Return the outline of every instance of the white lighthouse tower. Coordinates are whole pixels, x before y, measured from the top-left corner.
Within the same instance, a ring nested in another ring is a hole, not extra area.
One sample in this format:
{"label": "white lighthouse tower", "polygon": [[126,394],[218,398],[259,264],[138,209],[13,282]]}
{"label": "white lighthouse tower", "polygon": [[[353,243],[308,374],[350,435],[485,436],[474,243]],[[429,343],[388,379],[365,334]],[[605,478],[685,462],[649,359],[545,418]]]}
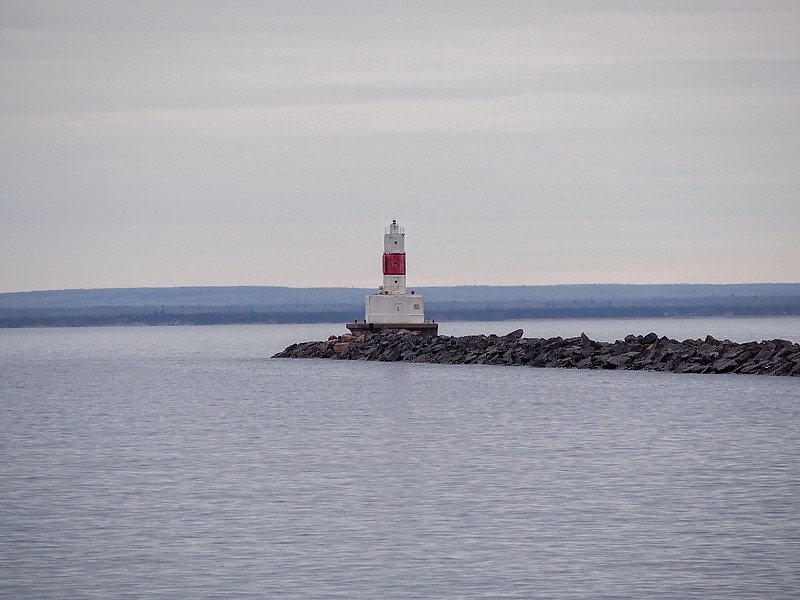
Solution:
{"label": "white lighthouse tower", "polygon": [[423,297],[412,292],[406,293],[406,268],[405,237],[404,229],[393,220],[390,226],[385,231],[382,261],[383,283],[379,288],[377,293],[366,296],[365,305],[365,323],[347,323],[347,328],[354,333],[364,331],[377,331],[383,329],[403,329],[422,332],[429,335],[437,335],[438,324],[425,321]]}

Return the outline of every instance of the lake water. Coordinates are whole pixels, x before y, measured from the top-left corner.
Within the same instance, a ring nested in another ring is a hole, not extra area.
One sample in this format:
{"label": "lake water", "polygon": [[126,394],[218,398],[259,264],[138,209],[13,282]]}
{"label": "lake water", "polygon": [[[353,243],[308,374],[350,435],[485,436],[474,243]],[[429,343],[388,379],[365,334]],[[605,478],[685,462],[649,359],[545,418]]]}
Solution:
{"label": "lake water", "polygon": [[[796,378],[545,369],[514,367],[268,359],[291,342],[318,339],[344,330],[334,325],[0,330],[0,597],[82,597],[491,598],[798,598],[800,591],[800,384]],[[608,340],[651,331],[680,339],[707,335],[741,341],[782,338],[800,341],[800,318],[597,320],[441,324],[441,333],[504,333],[522,325],[528,336],[579,335]]]}

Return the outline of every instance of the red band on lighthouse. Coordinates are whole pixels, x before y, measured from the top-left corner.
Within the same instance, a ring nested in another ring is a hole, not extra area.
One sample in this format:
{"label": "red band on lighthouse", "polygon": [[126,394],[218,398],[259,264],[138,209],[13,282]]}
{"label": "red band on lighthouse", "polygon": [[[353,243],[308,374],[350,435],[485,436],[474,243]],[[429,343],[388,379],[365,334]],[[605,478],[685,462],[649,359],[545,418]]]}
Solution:
{"label": "red band on lighthouse", "polygon": [[405,253],[385,253],[383,256],[383,275],[406,275],[406,268]]}

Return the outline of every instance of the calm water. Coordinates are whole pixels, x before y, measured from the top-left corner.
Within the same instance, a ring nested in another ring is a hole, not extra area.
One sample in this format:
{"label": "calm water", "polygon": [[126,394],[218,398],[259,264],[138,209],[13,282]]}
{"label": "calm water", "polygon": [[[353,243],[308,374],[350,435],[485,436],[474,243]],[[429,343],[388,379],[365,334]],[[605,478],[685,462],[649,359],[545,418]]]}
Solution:
{"label": "calm water", "polygon": [[[600,597],[797,598],[800,591],[800,380],[785,378],[557,370],[470,365],[458,366],[268,359],[291,341],[324,338],[341,327],[277,326],[0,330],[0,597],[170,597],[427,598],[447,597],[570,598]],[[663,320],[527,322],[526,335],[577,335],[582,331],[599,340],[652,331],[673,337],[800,338],[800,319]],[[507,332],[519,323],[443,324],[442,333]]]}

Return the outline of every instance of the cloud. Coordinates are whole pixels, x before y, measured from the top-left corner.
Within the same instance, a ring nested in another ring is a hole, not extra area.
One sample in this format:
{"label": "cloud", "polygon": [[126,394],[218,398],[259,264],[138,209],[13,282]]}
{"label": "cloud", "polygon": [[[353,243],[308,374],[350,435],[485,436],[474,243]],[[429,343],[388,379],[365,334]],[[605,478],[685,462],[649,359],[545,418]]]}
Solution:
{"label": "cloud", "polygon": [[[800,259],[792,233],[800,223],[795,162],[800,143],[800,8],[793,2],[456,2],[194,2],[158,3],[64,2],[4,2],[1,10],[0,174],[4,187],[0,274],[7,289],[111,285],[109,263],[149,266],[113,274],[114,285],[236,283],[305,285],[368,284],[371,275],[339,263],[318,269],[320,247],[304,243],[286,252],[292,240],[336,234],[337,251],[354,263],[389,218],[401,218],[436,268],[419,271],[427,283],[563,283],[589,281],[761,281],[769,262],[773,279],[794,280]],[[654,247],[653,231],[669,236]],[[191,256],[208,268],[191,268]]]}

